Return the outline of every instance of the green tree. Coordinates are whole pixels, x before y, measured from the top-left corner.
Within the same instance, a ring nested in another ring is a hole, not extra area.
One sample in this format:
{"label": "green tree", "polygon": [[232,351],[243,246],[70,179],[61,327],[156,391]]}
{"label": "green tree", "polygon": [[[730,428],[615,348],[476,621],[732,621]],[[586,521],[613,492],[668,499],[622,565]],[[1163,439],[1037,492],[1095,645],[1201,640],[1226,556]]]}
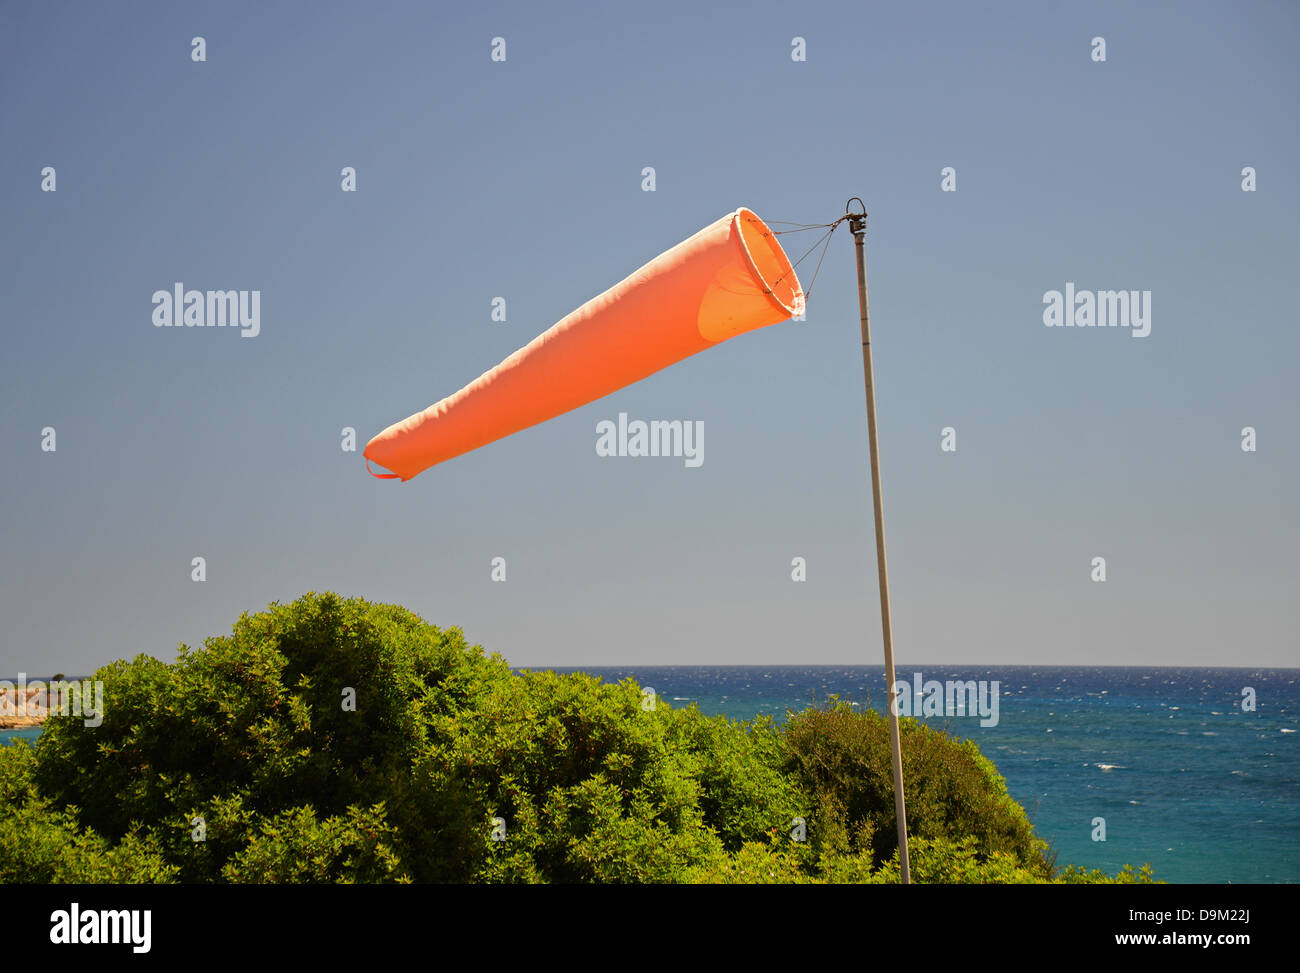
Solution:
{"label": "green tree", "polygon": [[[790,718],[785,728],[786,768],[811,794],[813,807],[810,835],[819,851],[847,854],[869,851],[875,866],[883,865],[898,851],[891,748],[887,718],[871,709],[861,712],[837,700],[828,706],[811,708]],[[909,834],[919,838],[961,840],[971,836],[973,852],[983,857],[1005,852],[1019,865],[1046,879],[1050,872],[1045,843],[1037,838],[1023,808],[1008,795],[1004,779],[972,741],[958,741],[910,717],[899,720]]]}

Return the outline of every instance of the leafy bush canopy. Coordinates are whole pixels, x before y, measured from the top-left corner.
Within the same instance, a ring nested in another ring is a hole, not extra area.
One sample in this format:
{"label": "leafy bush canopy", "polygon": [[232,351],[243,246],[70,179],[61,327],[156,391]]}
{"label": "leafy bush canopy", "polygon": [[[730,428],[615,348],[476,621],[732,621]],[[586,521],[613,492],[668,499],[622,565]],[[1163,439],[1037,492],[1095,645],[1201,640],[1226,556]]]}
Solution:
{"label": "leafy bush canopy", "polygon": [[[898,882],[889,735],[883,717],[837,704],[792,715],[783,730],[766,718],[743,722],[645,702],[633,679],[611,686],[587,675],[512,671],[502,658],[467,644],[460,629],[439,629],[400,607],[313,593],[241,618],[228,636],[210,638],[169,665],[145,655],[101,668],[106,704],[101,726],[54,714],[37,744],[0,747],[0,882]],[[1113,877],[1073,868],[1056,875],[1022,808],[1007,795],[1004,779],[974,745],[905,719],[903,745],[914,880],[934,882],[1151,881],[1149,868]]]}
{"label": "leafy bush canopy", "polygon": [[[887,718],[871,709],[861,713],[838,701],[825,708],[810,709],[791,717],[786,726],[787,769],[796,775],[812,798],[813,846],[836,854],[869,852],[875,865],[882,865],[897,852],[897,826],[893,790],[892,756]],[[969,838],[971,847],[982,857],[1001,853],[1042,878],[1049,874],[1045,843],[1036,837],[1024,809],[1007,794],[1005,781],[973,741],[956,741],[912,718],[901,718],[900,731],[906,813],[910,832],[918,837],[959,841]]]}

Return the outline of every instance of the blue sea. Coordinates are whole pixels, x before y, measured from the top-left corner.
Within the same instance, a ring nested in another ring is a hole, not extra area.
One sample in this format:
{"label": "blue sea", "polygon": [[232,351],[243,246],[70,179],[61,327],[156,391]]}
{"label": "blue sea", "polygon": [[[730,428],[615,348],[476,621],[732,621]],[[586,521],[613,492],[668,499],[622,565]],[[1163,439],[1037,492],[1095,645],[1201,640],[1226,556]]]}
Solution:
{"label": "blue sea", "polygon": [[[899,665],[896,677],[911,684],[916,671],[926,680],[999,682],[998,724],[984,727],[978,714],[929,717],[926,722],[976,741],[1006,779],[1010,794],[1027,809],[1038,832],[1058,853],[1058,864],[1073,863],[1114,872],[1125,864],[1152,863],[1157,878],[1180,883],[1300,883],[1300,670],[1106,667],[956,667]],[[611,683],[631,676],[671,707],[697,705],[705,712],[741,720],[764,714],[778,720],[830,695],[884,712],[884,675],[881,667],[688,667],[581,668]],[[0,741],[14,737],[37,738],[39,730],[0,731]],[[1093,841],[1095,817],[1105,818],[1105,841]],[[1254,711],[1242,710],[1244,689],[1253,690]]]}

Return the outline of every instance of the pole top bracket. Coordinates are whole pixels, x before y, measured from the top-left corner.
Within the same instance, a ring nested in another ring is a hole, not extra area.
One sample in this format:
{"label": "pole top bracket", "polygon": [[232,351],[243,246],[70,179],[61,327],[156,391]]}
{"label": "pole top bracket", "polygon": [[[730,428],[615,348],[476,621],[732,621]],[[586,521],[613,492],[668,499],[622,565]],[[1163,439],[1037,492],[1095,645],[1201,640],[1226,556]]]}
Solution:
{"label": "pole top bracket", "polygon": [[[849,223],[850,232],[856,237],[860,237],[865,233],[867,214],[865,204],[859,197],[853,197],[846,203],[845,216]],[[861,208],[861,212],[854,212],[850,207],[855,200]]]}

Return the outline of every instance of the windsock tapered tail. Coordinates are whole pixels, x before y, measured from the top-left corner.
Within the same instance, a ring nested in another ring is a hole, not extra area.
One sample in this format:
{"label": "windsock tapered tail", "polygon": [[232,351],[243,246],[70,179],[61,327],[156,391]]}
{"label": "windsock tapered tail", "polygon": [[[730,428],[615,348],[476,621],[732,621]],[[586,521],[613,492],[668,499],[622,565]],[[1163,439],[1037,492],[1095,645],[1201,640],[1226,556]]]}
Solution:
{"label": "windsock tapered tail", "polygon": [[805,297],[791,263],[771,230],[751,211],[743,207],[723,217],[657,257],[613,287],[578,308],[515,353],[454,394],[384,430],[368,442],[363,455],[405,482],[429,467],[599,399],[687,357],[734,336],[803,314]]}

